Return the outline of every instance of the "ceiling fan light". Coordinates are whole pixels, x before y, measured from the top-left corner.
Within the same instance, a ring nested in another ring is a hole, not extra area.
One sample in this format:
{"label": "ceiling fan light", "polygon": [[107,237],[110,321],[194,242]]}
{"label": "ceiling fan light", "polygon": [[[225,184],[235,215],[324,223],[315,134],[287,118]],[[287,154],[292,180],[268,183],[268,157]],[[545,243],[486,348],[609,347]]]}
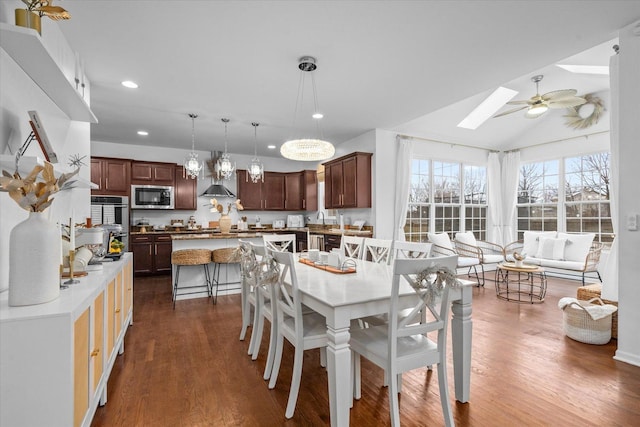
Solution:
{"label": "ceiling fan light", "polygon": [[335,147],[330,142],[318,139],[297,139],[287,141],[281,146],[280,151],[283,157],[293,160],[302,161],[319,161],[331,158],[335,153]]}
{"label": "ceiling fan light", "polygon": [[543,114],[548,110],[548,106],[544,104],[533,105],[527,112],[527,115],[530,116],[537,117]]}

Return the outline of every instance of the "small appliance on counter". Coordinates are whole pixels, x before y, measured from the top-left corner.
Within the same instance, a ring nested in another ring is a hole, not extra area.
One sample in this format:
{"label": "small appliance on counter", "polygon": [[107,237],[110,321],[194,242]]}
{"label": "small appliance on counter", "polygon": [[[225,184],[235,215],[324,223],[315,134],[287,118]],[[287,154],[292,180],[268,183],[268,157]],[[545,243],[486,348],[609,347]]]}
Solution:
{"label": "small appliance on counter", "polygon": [[303,215],[288,215],[287,218],[287,228],[302,228],[305,226],[304,217]]}
{"label": "small appliance on counter", "polygon": [[283,229],[285,225],[285,224],[284,220],[274,220],[273,224],[273,228],[276,229]]}

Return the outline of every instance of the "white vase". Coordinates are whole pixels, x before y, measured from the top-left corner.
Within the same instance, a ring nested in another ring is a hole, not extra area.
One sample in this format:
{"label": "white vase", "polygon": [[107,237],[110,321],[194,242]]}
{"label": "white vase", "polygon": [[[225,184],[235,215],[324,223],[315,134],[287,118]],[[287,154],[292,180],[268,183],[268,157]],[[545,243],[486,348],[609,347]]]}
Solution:
{"label": "white vase", "polygon": [[232,221],[228,214],[222,214],[220,219],[219,220],[219,227],[222,234],[226,234],[230,233],[230,230],[232,225]]}
{"label": "white vase", "polygon": [[40,212],[30,212],[28,218],[14,227],[10,233],[9,276],[9,306],[19,306],[39,304],[51,301],[57,298],[60,292],[60,272],[59,267],[61,258],[60,247],[60,231],[56,225],[47,220],[44,214]]}

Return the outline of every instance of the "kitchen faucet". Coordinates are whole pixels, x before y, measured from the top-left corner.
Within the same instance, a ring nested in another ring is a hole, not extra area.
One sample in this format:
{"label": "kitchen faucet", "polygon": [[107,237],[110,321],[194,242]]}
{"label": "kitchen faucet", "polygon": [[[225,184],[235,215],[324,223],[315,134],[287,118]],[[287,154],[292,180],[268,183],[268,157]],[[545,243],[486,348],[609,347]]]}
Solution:
{"label": "kitchen faucet", "polygon": [[320,211],[319,211],[317,215],[317,219],[320,219],[320,216],[322,216],[322,224],[325,225],[325,221],[324,212]]}

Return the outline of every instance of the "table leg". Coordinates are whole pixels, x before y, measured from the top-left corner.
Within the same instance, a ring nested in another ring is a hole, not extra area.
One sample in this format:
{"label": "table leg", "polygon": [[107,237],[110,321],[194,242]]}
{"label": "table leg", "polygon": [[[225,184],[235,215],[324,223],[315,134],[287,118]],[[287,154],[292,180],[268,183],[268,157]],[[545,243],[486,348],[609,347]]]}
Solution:
{"label": "table leg", "polygon": [[349,425],[349,410],[352,399],[350,382],[351,374],[351,352],[349,346],[349,340],[350,336],[348,328],[333,328],[329,326],[327,331],[328,337],[327,360],[329,391],[330,414],[331,426],[338,427]]}
{"label": "table leg", "polygon": [[472,300],[472,288],[468,286],[464,286],[461,290],[461,299],[453,302],[452,307],[452,311],[453,315],[451,323],[452,329],[452,347],[454,363],[455,395],[457,401],[464,403],[469,402],[470,390],[471,356],[472,340],[472,323],[471,316],[472,308],[471,304]]}

